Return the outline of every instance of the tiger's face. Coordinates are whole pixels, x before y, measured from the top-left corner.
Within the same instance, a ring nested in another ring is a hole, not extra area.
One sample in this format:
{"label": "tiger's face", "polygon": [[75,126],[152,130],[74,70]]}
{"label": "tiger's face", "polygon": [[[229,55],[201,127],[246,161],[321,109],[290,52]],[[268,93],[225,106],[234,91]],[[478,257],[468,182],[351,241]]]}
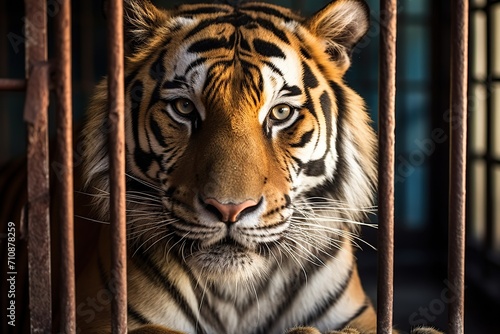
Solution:
{"label": "tiger's face", "polygon": [[[352,0],[337,0],[307,21],[288,10],[271,5],[249,2],[234,6],[227,5],[183,6],[170,12],[158,10],[149,3],[130,2],[128,16],[130,47],[126,70],[126,151],[129,180],[128,184],[129,230],[132,250],[154,248],[181,258],[195,274],[215,281],[222,275],[239,280],[262,276],[268,268],[285,258],[308,257],[335,246],[354,228],[346,222],[360,220],[364,208],[371,205],[374,179],[374,135],[369,125],[362,100],[341,79],[349,65],[349,51],[368,29],[365,3]],[[106,188],[105,162],[98,160],[103,155],[97,146],[89,145],[86,157],[95,164],[87,170],[88,179],[100,188]],[[98,137],[97,122],[90,121],[85,129],[89,138]],[[102,118],[106,113],[95,111]]]}

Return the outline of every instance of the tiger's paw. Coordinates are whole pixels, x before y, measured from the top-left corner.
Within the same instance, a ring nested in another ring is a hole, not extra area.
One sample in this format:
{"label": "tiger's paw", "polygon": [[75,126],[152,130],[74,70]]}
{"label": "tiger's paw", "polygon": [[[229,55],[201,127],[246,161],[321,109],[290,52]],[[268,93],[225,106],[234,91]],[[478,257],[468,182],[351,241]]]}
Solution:
{"label": "tiger's paw", "polygon": [[321,334],[321,333],[318,329],[311,327],[296,327],[298,328],[294,328],[288,331],[286,334]]}
{"label": "tiger's paw", "polygon": [[442,332],[430,327],[421,327],[417,328],[414,328],[411,332],[411,334],[444,334],[444,332]]}
{"label": "tiger's paw", "polygon": [[146,325],[139,328],[132,330],[127,333],[132,334],[185,334],[185,333],[178,331],[169,329],[162,326],[154,325]]}
{"label": "tiger's paw", "polygon": [[331,331],[326,334],[364,334],[360,332],[357,329],[349,327],[347,327],[339,331]]}

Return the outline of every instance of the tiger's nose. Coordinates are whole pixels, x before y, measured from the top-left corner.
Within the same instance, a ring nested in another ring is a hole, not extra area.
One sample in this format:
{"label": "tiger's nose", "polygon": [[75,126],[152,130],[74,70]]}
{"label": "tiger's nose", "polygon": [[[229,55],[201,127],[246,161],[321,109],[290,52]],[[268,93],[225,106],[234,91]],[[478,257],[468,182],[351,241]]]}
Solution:
{"label": "tiger's nose", "polygon": [[221,203],[215,198],[208,198],[203,201],[207,206],[208,210],[209,209],[218,215],[222,222],[229,223],[235,223],[239,218],[239,217],[244,211],[247,212],[253,211],[258,206],[258,202],[251,200],[247,200],[243,202],[238,204],[230,203],[225,204]]}

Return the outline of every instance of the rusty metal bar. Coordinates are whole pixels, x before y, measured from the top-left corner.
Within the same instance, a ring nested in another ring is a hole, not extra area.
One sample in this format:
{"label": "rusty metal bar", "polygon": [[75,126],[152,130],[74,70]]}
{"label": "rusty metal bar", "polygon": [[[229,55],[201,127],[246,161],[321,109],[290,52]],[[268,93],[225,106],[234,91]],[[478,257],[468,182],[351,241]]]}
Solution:
{"label": "rusty metal bar", "polygon": [[26,80],[22,79],[18,79],[0,78],[0,91],[25,91],[26,89]]}
{"label": "rusty metal bar", "polygon": [[125,194],[125,148],[124,103],[124,62],[123,39],[123,9],[122,0],[111,0],[109,4],[108,41],[109,48],[108,53],[108,94],[109,120],[111,127],[109,138],[110,182],[110,214],[112,254],[111,280],[115,288],[112,305],[112,333],[127,333],[127,291],[126,268],[126,239]]}
{"label": "rusty metal bar", "polygon": [[60,10],[55,18],[55,43],[57,54],[57,58],[55,62],[55,88],[57,103],[56,121],[57,125],[57,140],[56,145],[58,162],[61,167],[56,174],[59,182],[58,186],[59,212],[61,239],[61,267],[60,316],[61,322],[60,327],[61,333],[74,334],[76,329],[75,312],[75,295],[74,232],[73,166],[72,114],[72,93],[71,54],[71,0],[60,0]]}
{"label": "rusty metal bar", "polygon": [[393,298],[394,213],[394,188],[395,122],[396,69],[396,38],[397,4],[396,0],[380,0],[380,39],[379,82],[379,155],[378,176],[379,180],[378,189],[378,217],[379,221],[378,238],[378,275],[377,298],[377,334],[392,334]]}
{"label": "rusty metal bar", "polygon": [[468,0],[451,0],[452,13],[451,28],[451,88],[450,105],[451,112],[450,135],[450,188],[449,201],[448,265],[448,279],[453,287],[451,301],[449,306],[448,333],[453,334],[464,334],[464,311],[465,231],[466,165],[467,119],[467,90],[468,84],[467,80],[468,62]]}
{"label": "rusty metal bar", "polygon": [[28,129],[27,167],[28,173],[28,255],[29,277],[29,292],[31,323],[31,333],[46,333],[52,331],[50,245],[50,223],[49,214],[50,196],[49,189],[48,116],[49,92],[49,76],[50,68],[47,58],[47,45],[46,34],[47,30],[46,13],[46,0],[25,0],[26,18],[25,22],[26,40],[26,71],[28,80],[24,116]]}

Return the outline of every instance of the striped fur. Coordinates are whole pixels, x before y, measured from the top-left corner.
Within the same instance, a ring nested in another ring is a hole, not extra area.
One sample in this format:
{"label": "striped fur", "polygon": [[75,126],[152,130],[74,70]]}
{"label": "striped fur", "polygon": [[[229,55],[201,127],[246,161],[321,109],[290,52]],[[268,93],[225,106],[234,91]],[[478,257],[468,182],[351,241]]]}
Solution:
{"label": "striped fur", "polygon": [[[362,1],[337,0],[309,19],[303,19],[287,9],[262,3],[243,2],[238,5],[214,4],[185,5],[169,12],[159,10],[147,2],[128,1],[126,10],[129,53],[126,66],[126,150],[128,174],[128,210],[129,286],[128,317],[130,330],[169,333],[173,330],[190,333],[281,333],[299,326],[312,326],[323,332],[353,326],[365,333],[375,328],[374,311],[360,284],[353,254],[357,230],[372,205],[375,179],[375,139],[362,99],[344,83],[342,78],[349,65],[349,52],[369,27],[367,7]],[[106,89],[104,81],[97,89],[83,134],[87,145],[84,152],[84,179],[97,207],[96,219],[107,221],[108,171],[106,117]],[[109,308],[94,310],[86,301],[110,284],[108,239],[105,228],[92,265],[79,280],[79,326],[83,331],[108,329]],[[252,204],[231,221],[218,210],[218,204],[232,208],[247,202]]]}

